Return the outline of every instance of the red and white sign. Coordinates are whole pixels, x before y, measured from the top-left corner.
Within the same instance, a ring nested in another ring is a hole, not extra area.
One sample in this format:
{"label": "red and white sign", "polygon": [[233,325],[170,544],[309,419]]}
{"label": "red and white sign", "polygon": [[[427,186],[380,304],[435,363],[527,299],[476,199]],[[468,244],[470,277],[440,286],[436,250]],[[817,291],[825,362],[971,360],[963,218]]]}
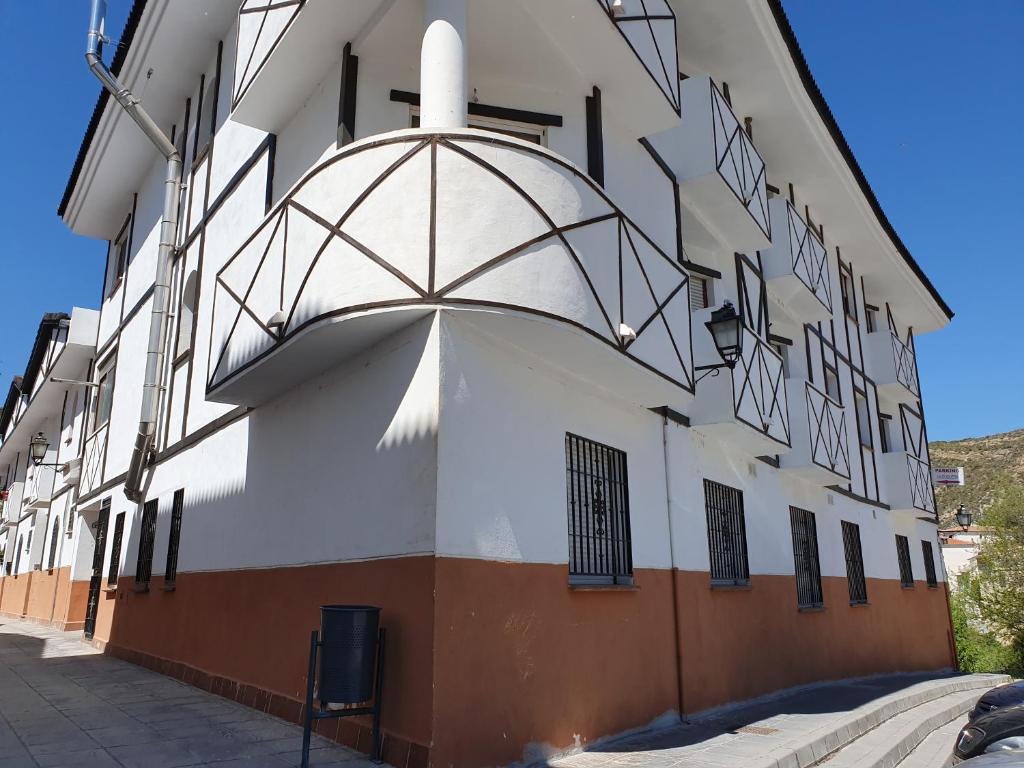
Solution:
{"label": "red and white sign", "polygon": [[932,467],[933,484],[937,486],[949,486],[954,485],[962,487],[965,483],[964,467]]}

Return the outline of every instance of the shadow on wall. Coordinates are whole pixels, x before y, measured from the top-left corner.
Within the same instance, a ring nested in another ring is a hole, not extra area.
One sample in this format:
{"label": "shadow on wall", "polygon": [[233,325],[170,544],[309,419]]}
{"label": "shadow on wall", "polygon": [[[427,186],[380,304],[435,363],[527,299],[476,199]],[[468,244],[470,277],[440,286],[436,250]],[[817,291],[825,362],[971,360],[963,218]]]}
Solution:
{"label": "shadow on wall", "polygon": [[[169,485],[162,483],[152,579],[146,592],[134,588],[134,576],[121,576],[115,596],[103,598],[96,638],[107,639],[107,652],[296,722],[304,699],[310,631],[319,626],[319,605],[337,603],[373,604],[383,607],[382,622],[389,632],[383,727],[392,746],[384,759],[403,767],[431,742],[430,717],[433,627],[433,541],[436,492],[436,396],[429,397],[429,386],[437,387],[437,333],[432,316],[406,328],[345,364],[254,410],[249,416],[175,459],[173,482],[185,486],[178,577],[171,591],[163,579],[171,503]],[[368,739],[351,721],[324,721],[325,734],[368,752]],[[132,573],[139,545],[141,505],[121,547]]]}

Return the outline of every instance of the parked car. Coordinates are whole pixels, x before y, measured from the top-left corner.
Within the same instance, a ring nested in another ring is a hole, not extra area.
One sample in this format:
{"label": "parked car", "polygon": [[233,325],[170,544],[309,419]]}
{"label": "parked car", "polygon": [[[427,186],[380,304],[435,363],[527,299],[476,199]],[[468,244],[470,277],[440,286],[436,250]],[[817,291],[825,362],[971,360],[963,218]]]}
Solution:
{"label": "parked car", "polygon": [[1024,751],[1020,750],[1010,750],[981,755],[958,764],[964,768],[1024,768]]}
{"label": "parked car", "polygon": [[1014,706],[999,709],[985,714],[970,722],[961,729],[954,747],[954,764],[979,755],[1011,750],[1024,750],[1024,706]]}
{"label": "parked car", "polygon": [[969,716],[969,720],[973,721],[982,715],[995,710],[1009,706],[1017,706],[1024,705],[1024,679],[996,687],[981,696]]}

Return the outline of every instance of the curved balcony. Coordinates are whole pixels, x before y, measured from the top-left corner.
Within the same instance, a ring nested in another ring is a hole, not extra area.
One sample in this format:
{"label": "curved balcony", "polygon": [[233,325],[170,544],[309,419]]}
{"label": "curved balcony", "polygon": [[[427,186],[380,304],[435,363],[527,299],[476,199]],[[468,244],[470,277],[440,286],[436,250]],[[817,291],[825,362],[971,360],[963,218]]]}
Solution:
{"label": "curved balcony", "polygon": [[438,134],[414,129],[351,145],[317,167],[301,180],[218,272],[215,289],[208,397],[221,402],[252,405],[293,387],[440,307],[457,312],[580,375],[609,383],[644,405],[687,404],[693,388],[687,273],[628,218],[587,175],[554,154],[529,143],[474,130]]}
{"label": "curved balcony", "polygon": [[[787,379],[787,392],[795,393],[789,403],[792,432],[792,452],[781,457],[780,466],[794,474],[824,485],[850,482],[849,444],[845,408],[811,383],[801,379]],[[795,395],[802,391],[806,395],[802,398]]]}

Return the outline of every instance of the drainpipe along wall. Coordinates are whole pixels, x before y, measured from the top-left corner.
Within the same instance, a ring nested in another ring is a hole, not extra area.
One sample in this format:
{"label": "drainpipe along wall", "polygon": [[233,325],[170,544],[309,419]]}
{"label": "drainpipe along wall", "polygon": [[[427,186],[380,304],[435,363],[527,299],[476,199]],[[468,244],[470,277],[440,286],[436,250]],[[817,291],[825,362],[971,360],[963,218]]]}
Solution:
{"label": "drainpipe along wall", "polygon": [[142,501],[141,484],[142,476],[156,432],[170,296],[170,274],[177,236],[180,183],[182,164],[179,154],[171,141],[152,119],[135,96],[117,80],[102,61],[103,26],[106,13],[106,0],[92,0],[86,59],[92,72],[166,159],[165,192],[153,296],[140,423],[125,482],[125,495],[134,502]]}

